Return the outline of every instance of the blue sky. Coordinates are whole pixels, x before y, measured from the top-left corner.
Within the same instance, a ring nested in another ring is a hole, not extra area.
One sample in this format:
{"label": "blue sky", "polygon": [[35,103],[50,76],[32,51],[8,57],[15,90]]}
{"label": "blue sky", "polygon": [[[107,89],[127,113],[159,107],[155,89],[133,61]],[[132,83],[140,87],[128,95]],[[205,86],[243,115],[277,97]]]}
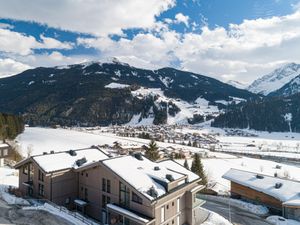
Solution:
{"label": "blue sky", "polygon": [[58,0],[28,0],[26,6],[22,0],[0,0],[0,76],[12,75],[26,69],[39,66],[50,66],[77,63],[93,60],[105,61],[112,57],[116,57],[135,66],[147,68],[156,68],[170,66],[211,76],[225,81],[232,79],[247,83],[283,64],[300,59],[298,51],[294,48],[300,43],[300,19],[299,0],[184,0],[180,1],[170,0],[149,0],[145,1],[135,0],[92,0],[88,1]]}

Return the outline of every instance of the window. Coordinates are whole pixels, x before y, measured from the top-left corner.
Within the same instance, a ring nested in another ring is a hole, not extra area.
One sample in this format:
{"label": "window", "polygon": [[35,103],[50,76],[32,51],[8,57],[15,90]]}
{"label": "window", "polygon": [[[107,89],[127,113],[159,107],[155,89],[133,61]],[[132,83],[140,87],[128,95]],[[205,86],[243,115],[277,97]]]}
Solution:
{"label": "window", "polygon": [[178,214],[177,219],[177,225],[181,224],[180,223],[180,218]]}
{"label": "window", "polygon": [[180,198],[177,198],[177,213],[181,212],[180,211]]}
{"label": "window", "polygon": [[132,201],[138,203],[139,204],[143,204],[143,202],[142,198],[139,197],[136,193],[132,192]]}
{"label": "window", "polygon": [[88,173],[86,173],[86,177],[88,177]]}
{"label": "window", "polygon": [[104,178],[102,178],[102,191],[106,192],[106,179]]}
{"label": "window", "polygon": [[84,197],[85,201],[88,201],[88,189],[86,187],[85,190]]}
{"label": "window", "polygon": [[102,208],[106,208],[106,205],[110,203],[111,201],[110,202],[110,197],[105,195],[102,195]]}
{"label": "window", "polygon": [[129,199],[130,201],[129,197],[130,195],[129,188],[127,186],[120,182],[119,185],[119,203],[120,205],[125,207],[129,207]]}
{"label": "window", "polygon": [[169,205],[167,205],[166,208],[169,209]]}
{"label": "window", "polygon": [[8,154],[8,149],[4,149],[3,152],[3,156],[7,156]]}
{"label": "window", "polygon": [[174,224],[174,220],[172,220],[172,224]]}
{"label": "window", "polygon": [[174,202],[172,202],[172,206],[174,206]]}
{"label": "window", "polygon": [[39,172],[38,179],[43,182],[44,180],[44,174],[40,169]]}
{"label": "window", "polygon": [[24,165],[23,168],[23,174],[27,175],[28,173],[28,165]]}
{"label": "window", "polygon": [[85,173],[81,172],[81,176],[83,176],[83,174]]}
{"label": "window", "polygon": [[38,192],[40,196],[44,196],[44,185],[39,183],[38,188]]}
{"label": "window", "polygon": [[107,193],[110,193],[111,191],[111,184],[110,180],[107,180]]}
{"label": "window", "polygon": [[161,223],[165,221],[165,211],[164,207],[161,207]]}

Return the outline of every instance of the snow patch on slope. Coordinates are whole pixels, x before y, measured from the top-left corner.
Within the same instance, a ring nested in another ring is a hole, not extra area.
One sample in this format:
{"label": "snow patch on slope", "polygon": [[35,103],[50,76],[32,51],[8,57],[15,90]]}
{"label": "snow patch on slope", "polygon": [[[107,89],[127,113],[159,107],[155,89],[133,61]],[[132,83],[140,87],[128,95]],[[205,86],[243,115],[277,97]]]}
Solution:
{"label": "snow patch on slope", "polygon": [[117,83],[113,82],[105,86],[105,88],[117,89],[121,89],[129,87],[131,85]]}
{"label": "snow patch on slope", "polygon": [[[146,97],[151,97],[156,98],[155,102],[158,103],[163,102],[167,102],[165,103],[171,102],[177,106],[180,110],[175,116],[168,115],[168,119],[167,123],[170,124],[188,124],[187,119],[189,118],[193,118],[193,115],[196,114],[205,116],[208,115],[217,115],[219,114],[219,110],[217,106],[209,105],[209,102],[205,99],[200,97],[196,99],[195,103],[191,103],[178,99],[168,98],[168,97],[164,95],[163,91],[159,88],[146,88],[142,87],[139,89],[131,92],[133,96],[142,99]],[[132,121],[136,120],[135,116]],[[130,122],[131,125],[134,122]]]}
{"label": "snow patch on slope", "polygon": [[256,80],[246,89],[249,91],[260,94],[267,95],[270,93],[279,89],[289,82],[293,79],[300,74],[300,64],[291,63],[277,69],[270,73],[257,80]]}

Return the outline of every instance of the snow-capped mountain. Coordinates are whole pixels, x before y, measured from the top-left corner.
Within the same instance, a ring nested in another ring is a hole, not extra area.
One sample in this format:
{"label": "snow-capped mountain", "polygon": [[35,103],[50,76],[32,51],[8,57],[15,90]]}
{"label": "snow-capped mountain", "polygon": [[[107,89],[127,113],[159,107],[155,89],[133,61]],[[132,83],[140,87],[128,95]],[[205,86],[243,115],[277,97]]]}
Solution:
{"label": "snow-capped mountain", "polygon": [[300,75],[298,75],[289,82],[279,89],[274,92],[272,92],[268,95],[273,96],[290,96],[295,94],[300,93]]}
{"label": "snow-capped mountain", "polygon": [[230,80],[226,83],[240,89],[244,89],[248,86],[247,85],[238,81],[232,80]]}
{"label": "snow-capped mountain", "polygon": [[259,94],[267,95],[281,88],[293,79],[300,74],[300,64],[292,63],[291,63],[279,68],[268,74],[259,79],[255,80],[247,89],[249,91]]}
{"label": "snow-capped mountain", "polygon": [[7,96],[0,99],[0,111],[24,115],[26,122],[35,125],[49,125],[53,124],[70,125],[85,125],[92,126],[96,125],[154,123],[152,124],[197,123],[216,117],[222,109],[232,102],[237,103],[257,96],[245,90],[238,89],[215,79],[209,77],[172,68],[164,68],[156,70],[149,70],[136,68],[116,60],[108,62],[88,62],[80,64],[47,68],[42,67],[29,70],[11,77],[0,79],[0,96]]}

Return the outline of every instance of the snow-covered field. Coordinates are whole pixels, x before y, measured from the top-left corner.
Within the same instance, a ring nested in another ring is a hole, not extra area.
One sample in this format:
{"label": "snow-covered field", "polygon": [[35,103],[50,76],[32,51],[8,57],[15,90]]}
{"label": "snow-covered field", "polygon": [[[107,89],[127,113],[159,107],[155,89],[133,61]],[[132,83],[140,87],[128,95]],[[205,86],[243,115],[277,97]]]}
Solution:
{"label": "snow-covered field", "polygon": [[[146,139],[132,138],[116,136],[115,134],[109,133],[103,133],[102,130],[98,130],[88,131],[84,129],[71,130],[69,129],[54,129],[50,128],[30,127],[26,127],[25,131],[20,135],[16,138],[20,147],[22,155],[26,158],[29,152],[33,155],[41,154],[44,152],[48,152],[52,150],[57,151],[65,151],[71,149],[76,149],[85,148],[89,147],[93,145],[113,145],[116,140],[123,146],[139,147],[143,145],[148,145],[150,141]],[[172,146],[178,148],[184,148],[190,151],[195,152],[203,152],[208,150],[188,146],[184,146],[179,144],[168,143],[162,142],[157,142],[159,147],[165,147]],[[215,155],[219,155],[223,153],[213,153]]]}
{"label": "snow-covered field", "polygon": [[[26,127],[25,132],[17,137],[18,142],[21,147],[23,155],[26,156],[29,148],[32,155],[41,154],[46,151],[47,153],[51,150],[58,151],[63,151],[71,149],[87,148],[93,145],[103,145],[105,144],[112,145],[116,140],[124,146],[139,146],[148,144],[149,140],[144,139],[116,136],[115,134],[103,132],[103,129],[95,130],[88,130],[81,128],[77,128],[77,130],[63,129],[58,129],[31,127]],[[210,152],[204,149],[190,147],[177,144],[161,142],[156,143],[161,147],[165,147],[172,146],[176,148],[184,148],[192,152],[207,152],[210,158],[203,159],[203,164],[208,175],[209,181],[217,183],[214,187],[216,191],[221,192],[228,190],[230,182],[220,177],[231,168],[266,174],[273,176],[275,172],[280,176],[300,180],[300,168],[296,166],[282,164],[267,160],[263,160],[245,157],[237,157],[229,154],[217,152]],[[215,133],[219,134],[215,137],[222,143],[233,144],[243,144],[245,145],[253,143],[263,143],[267,144],[282,143],[282,146],[289,146],[296,145],[300,139],[300,134],[288,133],[279,133],[255,132],[256,137],[225,136],[224,130],[215,128],[191,129],[186,128],[179,130],[182,132]],[[183,164],[183,159],[178,161]],[[296,153],[285,153],[288,154],[298,154]],[[188,161],[191,165],[191,160]]]}

